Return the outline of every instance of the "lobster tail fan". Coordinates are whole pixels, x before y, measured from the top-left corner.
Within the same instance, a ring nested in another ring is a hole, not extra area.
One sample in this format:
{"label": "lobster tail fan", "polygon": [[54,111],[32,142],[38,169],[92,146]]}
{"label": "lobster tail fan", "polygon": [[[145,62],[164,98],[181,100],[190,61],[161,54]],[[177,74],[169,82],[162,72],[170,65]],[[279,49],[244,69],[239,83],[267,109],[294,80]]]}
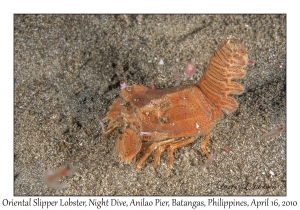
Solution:
{"label": "lobster tail fan", "polygon": [[233,112],[238,106],[236,100],[231,96],[240,94],[244,91],[244,87],[235,81],[244,77],[246,74],[245,68],[246,68],[248,60],[248,56],[246,51],[242,43],[236,39],[227,39],[223,45],[215,52],[210,61],[203,76],[201,78],[198,83],[198,85],[205,96],[207,100],[211,107],[225,111],[227,114]]}

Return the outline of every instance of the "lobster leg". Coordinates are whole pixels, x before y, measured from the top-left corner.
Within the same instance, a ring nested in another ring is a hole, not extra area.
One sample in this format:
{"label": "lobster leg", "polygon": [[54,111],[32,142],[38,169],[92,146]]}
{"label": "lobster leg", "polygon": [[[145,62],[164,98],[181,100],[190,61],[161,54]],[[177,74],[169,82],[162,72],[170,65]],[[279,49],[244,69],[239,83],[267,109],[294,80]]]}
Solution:
{"label": "lobster leg", "polygon": [[169,164],[170,168],[172,168],[174,156],[173,154],[174,150],[180,147],[184,146],[193,142],[197,137],[193,137],[191,138],[175,142],[173,142],[163,145],[159,146],[156,151],[154,155],[154,167],[155,169],[158,165],[160,160],[161,153],[165,151],[168,147],[169,160]]}
{"label": "lobster leg", "polygon": [[201,147],[202,151],[203,151],[209,159],[210,155],[207,151],[206,149],[206,145],[207,145],[210,139],[210,135],[208,135],[210,134],[206,135],[205,140],[202,142]]}
{"label": "lobster leg", "polygon": [[156,142],[151,145],[150,145],[146,151],[140,159],[137,165],[137,169],[136,169],[138,173],[139,173],[142,166],[145,161],[150,155],[152,152],[153,151],[155,150],[162,145],[166,144],[175,140],[176,139],[169,139],[169,140],[158,142]]}
{"label": "lobster leg", "polygon": [[191,138],[181,141],[176,142],[171,144],[170,145],[168,149],[169,159],[169,164],[170,168],[172,168],[174,157],[174,153],[173,155],[174,150],[180,147],[184,146],[193,142],[198,137],[191,137]]}
{"label": "lobster leg", "polygon": [[160,157],[162,152],[164,152],[169,145],[167,144],[168,145],[163,145],[159,147],[156,151],[154,155],[154,168],[158,168],[157,167],[160,161]]}
{"label": "lobster leg", "polygon": [[158,165],[160,160],[161,153],[163,152],[169,147],[168,151],[169,157],[169,164],[170,168],[172,168],[173,162],[174,157],[173,156],[174,149],[181,147],[193,142],[196,138],[197,137],[193,138],[192,138],[181,141],[176,142],[167,144],[165,145],[160,146],[156,151],[155,155],[154,156],[154,167],[155,169]]}

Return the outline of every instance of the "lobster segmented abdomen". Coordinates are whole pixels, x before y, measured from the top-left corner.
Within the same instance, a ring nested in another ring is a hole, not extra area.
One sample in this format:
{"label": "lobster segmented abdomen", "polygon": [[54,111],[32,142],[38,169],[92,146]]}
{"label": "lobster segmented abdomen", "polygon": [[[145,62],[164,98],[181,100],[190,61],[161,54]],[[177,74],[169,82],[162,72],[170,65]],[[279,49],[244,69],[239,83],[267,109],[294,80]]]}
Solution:
{"label": "lobster segmented abdomen", "polygon": [[244,90],[243,86],[236,82],[236,80],[241,78],[246,75],[245,67],[246,68],[248,61],[248,56],[246,51],[242,43],[235,39],[228,39],[214,54],[211,59],[204,74],[199,81],[198,85],[205,96],[208,102],[212,108],[221,109],[227,113],[231,113],[238,107],[238,103],[236,101],[232,96],[236,94],[241,94]]}

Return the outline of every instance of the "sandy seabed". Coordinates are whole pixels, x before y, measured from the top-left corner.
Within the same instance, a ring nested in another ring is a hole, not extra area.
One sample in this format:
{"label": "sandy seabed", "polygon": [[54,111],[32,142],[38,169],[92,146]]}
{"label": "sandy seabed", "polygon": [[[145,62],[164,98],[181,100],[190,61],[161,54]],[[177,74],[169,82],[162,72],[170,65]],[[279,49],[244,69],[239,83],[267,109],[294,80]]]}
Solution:
{"label": "sandy seabed", "polygon": [[[286,133],[254,143],[255,139],[286,121],[286,15],[215,15],[200,14],[196,15],[14,15],[14,22],[14,196],[51,195],[198,195],[286,195]],[[207,159],[200,148],[203,137],[199,137],[195,142],[175,151],[173,169],[168,168],[168,157],[166,152],[162,154],[160,165],[155,170],[153,166],[153,156],[147,159],[140,173],[136,173],[136,163],[128,164],[120,163],[115,151],[116,142],[118,131],[113,132],[107,140],[102,139],[102,130],[96,117],[103,118],[106,114],[109,107],[118,96],[120,89],[120,81],[124,81],[128,84],[137,84],[149,86],[153,83],[158,88],[172,87],[177,83],[174,75],[183,75],[186,64],[193,61],[196,65],[196,71],[192,81],[182,81],[181,84],[196,82],[202,75],[213,53],[229,35],[239,39],[248,51],[249,59],[255,60],[255,64],[247,67],[247,76],[239,82],[245,87],[245,93],[235,97],[241,106],[232,115],[225,115],[217,124],[211,135],[207,150],[212,151],[224,147],[229,148],[230,152],[220,152],[215,160],[208,168],[206,173],[200,173],[200,168]],[[46,171],[66,166],[77,166],[77,172],[61,181],[68,187],[62,189],[54,189],[44,184],[44,175]]]}

